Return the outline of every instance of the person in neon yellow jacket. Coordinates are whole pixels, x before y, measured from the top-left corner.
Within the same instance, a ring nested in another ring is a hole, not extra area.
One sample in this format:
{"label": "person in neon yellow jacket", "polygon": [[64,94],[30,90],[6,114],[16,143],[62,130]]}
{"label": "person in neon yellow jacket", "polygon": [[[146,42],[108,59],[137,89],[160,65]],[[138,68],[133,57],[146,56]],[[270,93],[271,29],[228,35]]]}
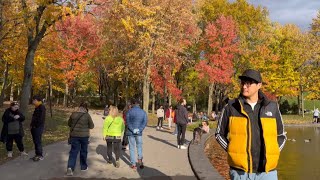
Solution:
{"label": "person in neon yellow jacket", "polygon": [[124,122],[122,117],[118,115],[118,108],[115,106],[110,106],[109,113],[109,115],[105,118],[103,126],[103,139],[106,140],[107,146],[107,151],[108,161],[107,159],[108,164],[112,164],[112,146],[115,154],[116,166],[118,169],[120,166],[120,160],[119,162],[120,154],[120,150],[121,138],[124,131]]}

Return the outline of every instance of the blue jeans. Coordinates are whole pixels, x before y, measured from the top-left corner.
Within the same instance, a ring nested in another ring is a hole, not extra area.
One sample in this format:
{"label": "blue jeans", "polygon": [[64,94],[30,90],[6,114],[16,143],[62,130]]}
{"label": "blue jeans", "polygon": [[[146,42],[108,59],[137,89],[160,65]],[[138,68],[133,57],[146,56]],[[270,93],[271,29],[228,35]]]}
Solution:
{"label": "blue jeans", "polygon": [[35,149],[35,155],[38,156],[43,156],[42,141],[42,136],[44,128],[45,127],[38,127],[36,128],[31,128],[31,133]]}
{"label": "blue jeans", "polygon": [[138,158],[140,160],[142,160],[143,157],[142,152],[142,136],[128,136],[129,142],[130,159],[132,165],[136,165],[135,150],[135,148],[137,148]]}
{"label": "blue jeans", "polygon": [[245,173],[247,172],[231,169],[230,170],[230,178],[233,180],[276,180],[278,179],[277,175],[277,171],[275,170],[271,171],[267,173],[263,172],[259,173]]}
{"label": "blue jeans", "polygon": [[80,162],[81,170],[85,170],[88,166],[87,163],[88,145],[88,137],[71,137],[71,149],[69,153],[68,166],[68,168],[70,168],[74,171],[76,164],[77,156],[80,150]]}

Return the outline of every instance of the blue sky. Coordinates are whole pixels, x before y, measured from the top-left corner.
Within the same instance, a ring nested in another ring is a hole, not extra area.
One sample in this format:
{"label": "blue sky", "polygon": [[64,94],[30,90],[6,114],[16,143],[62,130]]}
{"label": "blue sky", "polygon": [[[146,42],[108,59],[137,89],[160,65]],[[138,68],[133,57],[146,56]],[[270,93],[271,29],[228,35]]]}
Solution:
{"label": "blue sky", "polygon": [[248,0],[248,2],[256,6],[260,5],[267,8],[269,11],[270,20],[278,22],[284,25],[289,23],[291,24],[295,24],[299,27],[304,31],[309,29],[311,23],[313,18],[316,18],[318,10],[320,10],[320,0]]}

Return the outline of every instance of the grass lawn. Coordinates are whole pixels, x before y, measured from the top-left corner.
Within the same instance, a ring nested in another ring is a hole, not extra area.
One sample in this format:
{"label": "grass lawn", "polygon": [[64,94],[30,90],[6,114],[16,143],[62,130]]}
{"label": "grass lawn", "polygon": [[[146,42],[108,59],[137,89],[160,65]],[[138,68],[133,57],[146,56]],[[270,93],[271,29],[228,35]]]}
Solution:
{"label": "grass lawn", "polygon": [[302,115],[282,115],[284,123],[285,124],[308,124],[312,123],[313,119],[313,114],[305,114],[305,117],[302,117]]}
{"label": "grass lawn", "polygon": [[[42,141],[44,146],[49,144],[67,139],[69,131],[69,129],[67,126],[67,119],[69,118],[70,112],[65,110],[59,109],[53,109],[53,116],[52,118],[50,117],[48,108],[47,107],[47,112],[45,128],[46,128],[43,137]],[[26,119],[24,122],[24,127],[25,135],[23,141],[24,141],[25,151],[29,151],[34,149],[31,135],[29,126],[30,124],[32,115],[34,108],[33,106],[30,106],[26,115]],[[6,151],[5,144],[1,143],[0,144],[0,164],[2,164],[10,159],[7,158],[7,153]],[[14,142],[13,149],[13,156],[16,157],[19,155],[19,151]],[[5,109],[1,107],[0,111],[0,115],[2,118],[2,115]],[[0,127],[2,128],[2,122]]]}

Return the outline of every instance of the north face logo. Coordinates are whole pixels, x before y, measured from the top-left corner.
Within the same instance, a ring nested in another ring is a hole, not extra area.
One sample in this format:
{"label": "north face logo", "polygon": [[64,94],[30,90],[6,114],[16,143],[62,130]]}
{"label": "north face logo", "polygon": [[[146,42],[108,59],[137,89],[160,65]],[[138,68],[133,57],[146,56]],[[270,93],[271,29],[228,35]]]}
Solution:
{"label": "north face logo", "polygon": [[269,111],[265,113],[267,116],[272,116],[272,112]]}

